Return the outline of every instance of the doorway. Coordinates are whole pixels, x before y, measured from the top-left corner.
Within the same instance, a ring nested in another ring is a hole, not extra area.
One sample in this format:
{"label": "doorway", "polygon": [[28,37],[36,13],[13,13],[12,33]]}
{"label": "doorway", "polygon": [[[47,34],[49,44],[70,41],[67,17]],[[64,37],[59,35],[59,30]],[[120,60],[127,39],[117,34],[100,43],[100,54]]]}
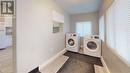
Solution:
{"label": "doorway", "polygon": [[15,21],[16,21],[15,14],[15,0],[7,0],[9,1],[5,0],[0,0],[0,10],[1,8],[0,12],[1,10],[0,15],[0,73],[15,73],[15,68],[16,70],[15,65],[16,67],[15,62],[16,64],[15,59],[16,54],[15,50],[16,52],[15,43],[15,24],[16,26]]}

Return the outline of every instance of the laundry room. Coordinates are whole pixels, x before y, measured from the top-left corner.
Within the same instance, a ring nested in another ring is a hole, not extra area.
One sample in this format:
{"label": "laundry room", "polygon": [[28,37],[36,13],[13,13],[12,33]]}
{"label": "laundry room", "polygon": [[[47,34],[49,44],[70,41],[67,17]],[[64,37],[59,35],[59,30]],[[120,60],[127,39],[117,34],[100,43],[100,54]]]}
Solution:
{"label": "laundry room", "polygon": [[0,0],[0,73],[130,73],[130,16],[130,0]]}
{"label": "laundry room", "polygon": [[99,14],[98,16],[99,12],[97,11],[94,11],[90,12],[82,13],[74,14],[70,15],[70,32],[73,33],[77,33],[77,34],[80,38],[80,44],[82,48],[83,46],[83,37],[89,35],[87,36],[95,35],[99,35],[99,23],[98,18],[99,20]]}
{"label": "laundry room", "polygon": [[[101,67],[103,66],[100,59],[101,55],[101,39],[99,37],[99,11],[95,10],[89,10],[89,12],[86,11],[85,14],[83,11],[83,13],[79,11],[77,11],[73,12],[70,16],[70,32],[66,34],[66,50],[69,51],[64,54],[64,55],[69,57],[69,59],[65,64],[62,69],[59,70],[58,73],[71,73],[69,72],[78,73],[83,73],[88,72],[92,73],[95,72],[91,68],[98,66],[96,67]],[[80,70],[78,70],[72,71],[67,68],[73,69],[80,68]],[[69,62],[74,62],[74,61],[77,62],[72,64]],[[101,69],[99,73],[102,73],[102,71]],[[94,64],[95,65],[90,65],[90,64]],[[86,71],[85,69],[86,67]],[[71,10],[70,11],[71,13]],[[91,71],[88,71],[89,70]]]}

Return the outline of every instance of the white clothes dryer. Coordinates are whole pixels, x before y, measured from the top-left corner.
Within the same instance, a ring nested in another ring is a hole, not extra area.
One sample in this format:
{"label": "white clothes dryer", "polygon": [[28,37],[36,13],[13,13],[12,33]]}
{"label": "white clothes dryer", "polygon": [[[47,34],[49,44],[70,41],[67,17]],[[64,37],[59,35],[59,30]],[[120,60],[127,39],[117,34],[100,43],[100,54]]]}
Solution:
{"label": "white clothes dryer", "polygon": [[101,55],[101,40],[99,39],[94,39],[84,38],[83,49],[83,54],[84,54],[96,57],[100,57]]}

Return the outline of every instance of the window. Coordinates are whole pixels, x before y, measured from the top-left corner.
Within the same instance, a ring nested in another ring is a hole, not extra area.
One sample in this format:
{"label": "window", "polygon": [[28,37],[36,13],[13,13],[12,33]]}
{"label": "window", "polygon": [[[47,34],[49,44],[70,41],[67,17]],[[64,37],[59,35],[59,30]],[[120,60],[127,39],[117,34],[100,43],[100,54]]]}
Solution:
{"label": "window", "polygon": [[129,9],[130,1],[128,0],[115,0],[115,1],[107,11],[106,16],[106,33],[107,39],[106,37],[107,46],[110,47],[113,51],[114,52],[118,55],[116,56],[120,56],[118,57],[121,58],[124,62],[129,63],[130,66],[130,25],[129,27],[130,23],[130,7]]}
{"label": "window", "polygon": [[105,39],[105,23],[104,14],[99,20],[99,36],[100,38],[104,43]]}
{"label": "window", "polygon": [[76,25],[76,33],[80,34],[78,35],[80,36],[91,35],[92,34],[92,30],[91,32],[92,28],[91,25],[92,27],[92,23],[90,22],[77,22]]}
{"label": "window", "polygon": [[114,22],[115,18],[112,16],[116,15],[114,13],[114,7],[115,5],[114,4],[107,10],[106,15],[106,32],[107,36],[106,40],[107,44],[109,47],[110,48],[112,48],[115,52],[116,47],[115,49],[115,41],[112,40],[115,40],[115,29],[114,31],[115,27],[115,23]]}

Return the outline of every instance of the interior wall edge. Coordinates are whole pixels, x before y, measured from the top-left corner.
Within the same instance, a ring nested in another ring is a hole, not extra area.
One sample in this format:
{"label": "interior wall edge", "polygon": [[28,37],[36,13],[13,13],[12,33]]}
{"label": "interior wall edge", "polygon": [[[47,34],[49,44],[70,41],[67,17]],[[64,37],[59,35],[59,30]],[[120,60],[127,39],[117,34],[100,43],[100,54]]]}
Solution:
{"label": "interior wall edge", "polygon": [[[110,2],[105,4],[106,1],[107,3],[107,0],[103,0],[102,1],[102,5],[100,10],[99,11],[99,17],[103,16],[111,5],[112,5],[115,0],[108,0]],[[104,5],[103,6],[103,4],[104,4]],[[104,7],[104,8],[103,9],[103,7]]]}

